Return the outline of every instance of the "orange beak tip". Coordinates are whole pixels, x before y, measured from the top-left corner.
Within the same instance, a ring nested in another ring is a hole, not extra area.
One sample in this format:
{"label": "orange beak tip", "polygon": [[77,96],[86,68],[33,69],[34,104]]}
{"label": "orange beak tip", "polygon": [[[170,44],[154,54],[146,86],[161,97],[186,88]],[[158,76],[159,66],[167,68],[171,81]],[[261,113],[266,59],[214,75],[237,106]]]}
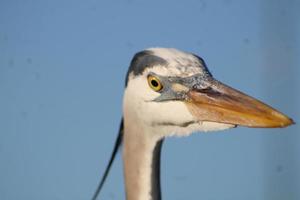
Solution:
{"label": "orange beak tip", "polygon": [[295,125],[296,123],[293,119],[289,118],[290,122],[287,126],[291,125]]}
{"label": "orange beak tip", "polygon": [[222,123],[248,127],[253,128],[283,128],[295,124],[294,120],[264,103],[256,99],[223,84],[219,83],[215,87],[208,90],[200,90],[202,91],[193,90],[189,91],[188,95],[190,99],[187,103],[188,108],[191,113],[199,120],[206,121],[210,121]]}

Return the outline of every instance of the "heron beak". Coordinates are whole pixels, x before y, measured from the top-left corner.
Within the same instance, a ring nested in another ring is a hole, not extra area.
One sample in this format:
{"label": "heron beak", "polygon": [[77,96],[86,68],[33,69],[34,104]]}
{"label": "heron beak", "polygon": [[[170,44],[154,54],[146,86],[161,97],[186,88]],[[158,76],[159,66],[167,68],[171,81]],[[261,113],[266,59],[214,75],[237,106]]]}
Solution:
{"label": "heron beak", "polygon": [[204,89],[192,89],[187,92],[187,100],[185,102],[189,110],[196,119],[200,121],[207,121],[230,124],[251,127],[271,128],[288,126],[294,123],[293,120],[271,107],[241,92],[215,80],[211,80],[210,86]]}

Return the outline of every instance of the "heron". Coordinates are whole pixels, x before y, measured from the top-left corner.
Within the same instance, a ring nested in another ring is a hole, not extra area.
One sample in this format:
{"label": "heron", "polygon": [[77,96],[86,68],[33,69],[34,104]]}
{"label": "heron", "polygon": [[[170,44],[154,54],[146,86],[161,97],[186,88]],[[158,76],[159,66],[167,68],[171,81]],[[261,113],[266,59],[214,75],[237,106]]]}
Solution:
{"label": "heron", "polygon": [[294,123],[292,119],[264,103],[216,80],[209,71],[203,59],[195,54],[171,48],[149,48],[135,54],[130,64],[126,77],[123,101],[123,114],[114,148],[106,169],[92,199],[96,200],[99,193],[104,183],[119,147],[123,144],[123,164],[126,196],[126,200],[161,200],[160,175],[160,158],[163,141],[166,137],[175,136],[187,136],[196,132],[218,131],[239,126],[266,128],[286,127]]}

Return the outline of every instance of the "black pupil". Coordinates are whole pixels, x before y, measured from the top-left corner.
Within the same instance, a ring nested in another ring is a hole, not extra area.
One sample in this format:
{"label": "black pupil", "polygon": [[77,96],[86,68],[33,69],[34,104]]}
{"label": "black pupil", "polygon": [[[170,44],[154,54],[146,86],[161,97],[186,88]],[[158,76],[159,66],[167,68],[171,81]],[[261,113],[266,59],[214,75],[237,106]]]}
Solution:
{"label": "black pupil", "polygon": [[159,83],[155,80],[151,80],[151,83],[153,87],[158,87],[159,85]]}

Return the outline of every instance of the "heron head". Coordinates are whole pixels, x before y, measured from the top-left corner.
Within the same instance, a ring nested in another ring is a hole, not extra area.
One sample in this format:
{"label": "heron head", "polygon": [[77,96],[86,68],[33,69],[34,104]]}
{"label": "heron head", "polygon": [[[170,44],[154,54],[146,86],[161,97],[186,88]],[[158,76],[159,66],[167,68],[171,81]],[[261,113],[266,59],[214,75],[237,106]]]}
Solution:
{"label": "heron head", "polygon": [[127,74],[123,108],[125,124],[128,121],[134,124],[141,124],[143,129],[144,128],[162,136],[177,135],[187,135],[196,131],[212,131],[230,128],[238,126],[257,127],[284,127],[294,123],[291,119],[267,105],[220,82],[213,78],[202,58],[193,54],[180,51],[175,49],[157,48],[151,48],[138,53],[133,58]]}

